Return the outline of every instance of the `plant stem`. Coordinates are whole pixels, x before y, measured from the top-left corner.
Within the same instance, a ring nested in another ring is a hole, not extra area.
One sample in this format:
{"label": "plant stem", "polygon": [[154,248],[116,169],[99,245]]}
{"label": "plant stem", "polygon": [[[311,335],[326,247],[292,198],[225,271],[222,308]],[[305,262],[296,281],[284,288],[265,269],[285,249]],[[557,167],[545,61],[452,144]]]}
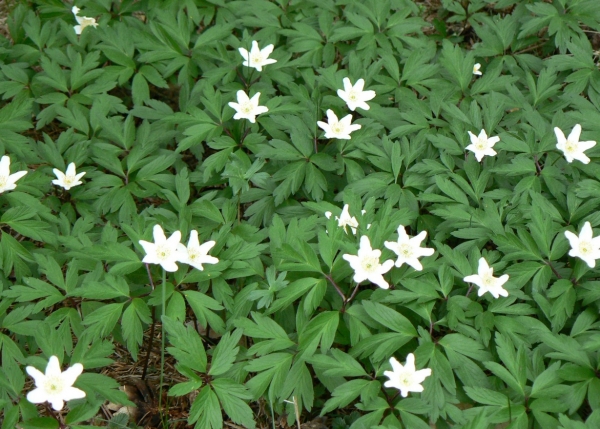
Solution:
{"label": "plant stem", "polygon": [[323,274],[328,281],[332,284],[342,299],[344,303],[346,302],[346,298],[344,294],[340,288],[333,279],[330,275],[323,273]]}
{"label": "plant stem", "polygon": [[165,334],[164,323],[163,319],[165,315],[166,299],[166,272],[163,268],[162,273],[162,299],[161,330],[161,364],[159,394],[159,410],[162,410],[162,393],[163,386],[164,368],[165,346]]}
{"label": "plant stem", "polygon": [[344,309],[349,302],[353,299],[357,292],[359,287],[359,283],[357,283],[351,295],[344,303]]}
{"label": "plant stem", "polygon": [[[149,340],[146,353],[146,357],[143,368],[141,379],[144,380],[146,375],[149,359],[150,354],[152,349],[154,333],[155,325],[156,321],[155,312],[155,307],[152,307],[152,322]],[[154,285],[150,269],[149,264],[145,263],[146,267],[148,276],[152,290],[153,292],[155,289],[155,285]]]}

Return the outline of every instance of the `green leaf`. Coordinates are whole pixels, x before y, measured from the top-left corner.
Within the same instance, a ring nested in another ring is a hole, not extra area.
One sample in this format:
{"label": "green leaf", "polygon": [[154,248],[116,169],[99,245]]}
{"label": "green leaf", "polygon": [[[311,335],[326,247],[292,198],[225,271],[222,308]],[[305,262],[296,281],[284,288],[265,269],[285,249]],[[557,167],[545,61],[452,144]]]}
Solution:
{"label": "green leaf", "polygon": [[320,342],[321,345],[321,353],[325,354],[330,348],[333,342],[339,321],[339,313],[336,311],[327,311],[320,314],[311,320],[299,334],[299,346],[300,352],[299,357],[304,359],[308,358],[314,354]]}
{"label": "green leaf", "polygon": [[229,371],[233,364],[239,351],[239,347],[238,344],[243,331],[238,329],[232,335],[229,331],[221,338],[218,344],[213,351],[213,356],[208,374],[214,377],[215,376],[221,375]]}

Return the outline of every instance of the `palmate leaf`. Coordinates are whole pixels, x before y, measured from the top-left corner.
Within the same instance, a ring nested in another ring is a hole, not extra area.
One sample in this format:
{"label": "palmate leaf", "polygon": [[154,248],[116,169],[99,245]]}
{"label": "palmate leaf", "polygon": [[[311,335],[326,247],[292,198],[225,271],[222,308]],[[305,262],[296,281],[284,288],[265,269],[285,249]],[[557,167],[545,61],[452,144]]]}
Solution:
{"label": "palmate leaf", "polygon": [[313,355],[320,343],[322,353],[326,353],[332,345],[339,322],[339,312],[335,311],[328,311],[321,313],[310,321],[299,334],[299,348],[300,352],[299,357],[306,359]]}

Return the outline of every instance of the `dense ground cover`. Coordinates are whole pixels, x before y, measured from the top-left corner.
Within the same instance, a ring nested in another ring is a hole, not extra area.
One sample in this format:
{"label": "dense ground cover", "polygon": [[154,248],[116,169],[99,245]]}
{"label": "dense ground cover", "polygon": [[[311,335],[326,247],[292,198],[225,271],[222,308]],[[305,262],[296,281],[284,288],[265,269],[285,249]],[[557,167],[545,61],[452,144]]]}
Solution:
{"label": "dense ground cover", "polygon": [[600,213],[600,93],[600,11],[595,0],[414,1],[410,0],[87,0],[30,0],[7,2],[9,14],[0,42],[0,147],[0,401],[2,429],[111,427],[194,428],[249,427],[460,429],[597,429],[600,425],[600,281],[598,272]]}

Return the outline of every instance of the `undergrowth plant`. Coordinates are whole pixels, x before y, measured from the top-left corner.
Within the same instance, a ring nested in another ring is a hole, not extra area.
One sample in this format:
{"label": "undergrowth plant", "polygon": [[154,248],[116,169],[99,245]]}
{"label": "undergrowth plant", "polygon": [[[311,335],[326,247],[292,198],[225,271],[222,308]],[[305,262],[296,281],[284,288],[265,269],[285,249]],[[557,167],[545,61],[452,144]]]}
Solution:
{"label": "undergrowth plant", "polygon": [[[298,425],[320,415],[333,428],[428,429],[595,429],[600,427],[600,270],[600,146],[600,9],[596,0],[438,0],[121,0],[24,0],[12,2],[0,46],[0,397],[1,429],[38,429],[136,426],[219,429],[227,422],[247,428]],[[154,424],[133,416],[137,403],[125,386],[136,382],[155,395],[147,415],[158,414]]]}

